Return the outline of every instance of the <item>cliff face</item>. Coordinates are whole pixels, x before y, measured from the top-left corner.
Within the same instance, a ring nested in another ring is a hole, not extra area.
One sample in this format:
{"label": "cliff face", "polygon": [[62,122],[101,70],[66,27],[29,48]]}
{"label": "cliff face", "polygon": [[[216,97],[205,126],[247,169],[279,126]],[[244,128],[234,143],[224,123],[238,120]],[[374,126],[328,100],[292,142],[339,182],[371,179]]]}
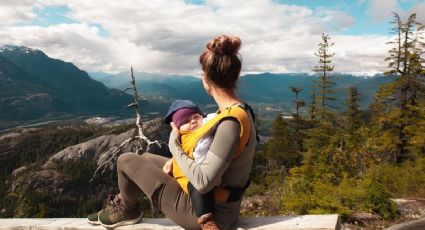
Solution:
{"label": "cliff face", "polygon": [[[54,168],[55,164],[73,160],[83,160],[96,162],[98,166],[101,159],[104,158],[108,151],[119,146],[126,140],[137,135],[136,129],[132,129],[117,135],[103,135],[91,140],[75,145],[68,147],[52,156],[46,161],[42,167],[43,169]],[[144,133],[152,140],[157,140],[166,144],[170,130],[169,126],[164,124],[162,119],[158,118],[144,123],[143,126]],[[129,142],[121,147],[120,153],[134,152],[136,148],[136,142]],[[167,148],[161,147],[163,148],[156,148],[154,153],[169,157],[171,156]]]}
{"label": "cliff face", "polygon": [[62,174],[55,170],[34,170],[36,171],[29,172],[26,176],[22,176],[16,177],[16,179],[12,182],[10,192],[18,192],[22,190],[29,190],[34,192],[43,193],[48,192],[53,195],[58,195],[62,193],[66,184],[70,182],[71,177]]}
{"label": "cliff face", "polygon": [[[117,148],[126,140],[136,135],[136,129],[132,128],[117,134],[108,133],[78,144],[67,147],[49,157],[43,162],[26,165],[16,168],[7,178],[5,185],[7,189],[6,195],[0,203],[1,217],[67,217],[84,215],[90,210],[98,209],[107,193],[117,191],[116,169],[115,165],[116,157],[108,165],[104,174],[93,177],[95,170],[108,151]],[[144,133],[150,140],[157,140],[163,143],[168,143],[170,129],[168,125],[163,124],[163,119],[159,118],[143,123]],[[134,141],[121,146],[121,150],[117,155],[127,152],[134,152],[138,143]],[[165,156],[170,156],[167,145],[163,144],[159,147],[151,149],[153,153]],[[27,207],[23,212],[22,205]],[[62,211],[64,205],[68,207]]]}
{"label": "cliff face", "polygon": [[[42,167],[45,169],[50,168],[54,168],[56,163],[61,163],[66,161],[75,160],[86,160],[91,161],[98,162],[100,156],[110,149],[118,146],[127,139],[130,138],[136,134],[136,129],[132,129],[118,135],[103,135],[94,139],[75,145],[69,147],[57,153],[50,157]],[[122,152],[131,152],[131,145],[127,144],[122,147]]]}

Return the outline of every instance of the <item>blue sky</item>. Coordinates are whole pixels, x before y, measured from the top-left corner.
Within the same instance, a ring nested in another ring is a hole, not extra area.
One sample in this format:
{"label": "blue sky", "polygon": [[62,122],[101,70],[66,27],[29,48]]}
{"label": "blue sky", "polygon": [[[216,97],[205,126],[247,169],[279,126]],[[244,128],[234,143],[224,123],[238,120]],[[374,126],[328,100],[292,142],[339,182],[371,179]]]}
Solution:
{"label": "blue sky", "polygon": [[[67,24],[78,23],[78,21],[72,18],[68,15],[71,13],[71,9],[65,5],[55,5],[53,6],[48,6],[40,8],[33,8],[33,13],[37,16],[33,20],[22,23],[18,23],[15,25],[22,26],[27,26],[29,25],[45,27],[52,26],[60,24]],[[106,37],[111,34],[100,25],[92,22],[91,26],[97,27],[99,30],[99,36]]]}
{"label": "blue sky", "polygon": [[335,53],[334,64],[338,72],[373,74],[385,71],[387,64],[383,61],[389,48],[385,43],[391,38],[390,29],[391,11],[397,11],[403,18],[413,12],[418,12],[418,21],[425,22],[425,1],[413,0],[234,0],[119,0],[92,0],[88,1],[74,0],[22,0],[22,1],[0,1],[0,44],[22,45],[42,50],[50,56],[72,62],[79,67],[88,71],[117,72],[127,70],[129,65],[133,65],[141,71],[180,74],[200,74],[197,59],[208,40],[220,34],[229,34],[241,37],[243,44],[241,51],[244,61],[243,71],[248,72],[310,72],[316,61],[314,55],[322,33],[330,34],[335,46],[331,48]]}
{"label": "blue sky", "polygon": [[52,25],[64,23],[76,23],[77,21],[67,16],[70,12],[70,10],[67,6],[63,5],[60,5],[56,6],[48,6],[41,8],[33,8],[33,12],[38,16],[28,23],[28,24],[32,25],[36,25],[46,27]]}

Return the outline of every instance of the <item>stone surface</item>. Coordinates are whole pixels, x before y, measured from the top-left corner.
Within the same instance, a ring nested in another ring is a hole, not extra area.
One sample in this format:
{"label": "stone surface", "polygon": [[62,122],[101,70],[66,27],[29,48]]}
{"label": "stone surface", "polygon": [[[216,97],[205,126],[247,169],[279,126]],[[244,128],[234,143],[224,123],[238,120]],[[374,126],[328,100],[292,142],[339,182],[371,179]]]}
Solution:
{"label": "stone surface", "polygon": [[388,228],[385,230],[421,230],[425,229],[425,217],[419,219],[395,225]]}
{"label": "stone surface", "polygon": [[[299,230],[303,229],[308,230],[340,230],[340,224],[338,215],[305,215],[303,216],[293,216],[271,217],[262,217],[242,218],[238,229],[262,229]],[[0,230],[10,229],[17,230],[72,230],[94,230],[105,229],[103,226],[94,226],[87,223],[85,218],[58,218],[56,219],[0,219]],[[170,220],[166,219],[144,219],[141,223],[134,225],[124,226],[116,228],[118,230],[147,230],[166,229],[166,230],[183,229],[176,225]]]}
{"label": "stone surface", "polygon": [[[132,129],[117,135],[114,134],[103,135],[85,142],[70,146],[60,151],[49,158],[42,167],[44,169],[49,169],[54,168],[56,162],[60,162],[72,160],[84,160],[95,161],[99,163],[99,159],[105,157],[106,151],[117,147],[126,140],[136,135],[136,129]],[[170,130],[170,126],[163,123],[163,118],[157,118],[143,123],[144,134],[152,141],[157,140],[167,144]],[[132,144],[126,144],[121,147],[121,153],[130,152],[134,149],[134,143]],[[161,149],[154,149],[151,151],[164,156],[169,155],[167,146],[167,150]]]}
{"label": "stone surface", "polygon": [[12,182],[11,192],[16,192],[21,190],[25,190],[37,192],[42,193],[47,191],[51,194],[60,194],[63,190],[66,183],[70,181],[69,177],[61,174],[55,170],[42,170],[29,173],[26,177],[19,177]]}
{"label": "stone surface", "polygon": [[[135,128],[128,131],[118,135],[104,135],[82,143],[68,147],[50,157],[48,161],[43,165],[44,170],[45,169],[53,168],[56,161],[63,161],[83,159],[91,161],[97,161],[100,156],[109,149],[120,145],[121,143],[135,134]],[[131,151],[131,146],[127,145],[123,147],[123,151],[126,152]]]}

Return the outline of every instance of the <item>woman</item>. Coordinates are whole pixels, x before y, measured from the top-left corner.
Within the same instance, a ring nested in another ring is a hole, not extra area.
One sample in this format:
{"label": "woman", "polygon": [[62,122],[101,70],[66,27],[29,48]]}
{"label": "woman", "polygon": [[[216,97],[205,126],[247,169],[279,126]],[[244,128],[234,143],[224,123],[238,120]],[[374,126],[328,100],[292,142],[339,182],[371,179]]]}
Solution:
{"label": "woman", "polygon": [[[169,138],[169,148],[177,164],[192,186],[202,193],[215,189],[214,220],[221,229],[235,229],[239,218],[241,202],[244,191],[249,184],[249,178],[255,150],[256,140],[256,133],[252,110],[236,96],[236,85],[241,69],[241,59],[238,52],[241,44],[240,38],[223,35],[215,38],[208,43],[205,50],[200,56],[199,60],[202,67],[202,83],[207,93],[213,97],[219,108],[218,114],[237,108],[243,108],[247,123],[242,124],[238,117],[225,116],[217,124],[213,140],[203,164],[198,164],[182,152],[178,130],[174,126]],[[142,191],[169,219],[186,229],[197,229],[201,227],[193,210],[189,196],[182,189],[175,178],[164,172],[163,168],[169,168],[170,163],[168,158],[148,153],[141,155],[126,153],[119,157],[117,163],[118,181],[120,193],[115,199],[111,199],[108,206],[98,213],[98,219],[101,224],[109,228],[127,224],[137,223],[142,217],[137,201]],[[218,183],[221,187],[216,187]]]}

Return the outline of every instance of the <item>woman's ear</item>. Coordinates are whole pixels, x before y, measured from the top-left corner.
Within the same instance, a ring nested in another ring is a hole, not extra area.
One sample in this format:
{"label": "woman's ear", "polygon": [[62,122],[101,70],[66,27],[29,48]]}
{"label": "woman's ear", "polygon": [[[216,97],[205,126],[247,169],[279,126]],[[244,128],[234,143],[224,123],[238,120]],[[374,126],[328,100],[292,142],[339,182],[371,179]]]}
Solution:
{"label": "woman's ear", "polygon": [[202,75],[201,77],[204,88],[208,95],[211,95],[211,86],[206,75],[204,71],[202,71]]}

